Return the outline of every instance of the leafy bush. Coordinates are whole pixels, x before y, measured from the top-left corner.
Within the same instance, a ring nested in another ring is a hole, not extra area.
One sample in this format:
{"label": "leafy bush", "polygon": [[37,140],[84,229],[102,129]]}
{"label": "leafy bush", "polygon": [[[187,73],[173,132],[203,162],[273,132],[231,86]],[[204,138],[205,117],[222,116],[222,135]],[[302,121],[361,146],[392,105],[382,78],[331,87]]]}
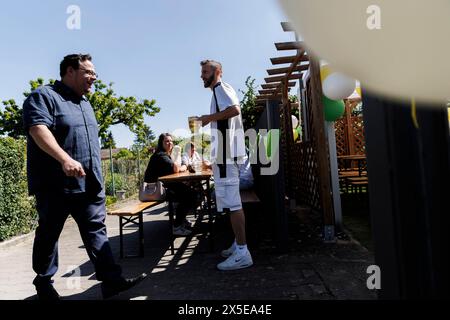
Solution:
{"label": "leafy bush", "polygon": [[105,203],[106,207],[107,207],[117,202],[117,198],[112,196],[107,195],[106,198],[106,205]]}
{"label": "leafy bush", "polygon": [[0,241],[4,240],[13,236],[29,232],[34,229],[36,222],[36,213],[34,199],[28,196],[25,166],[25,156],[26,144],[23,139],[18,140],[11,138],[6,138],[0,137]]}
{"label": "leafy bush", "polygon": [[[114,173],[114,187],[115,191],[122,190],[128,190],[128,188],[121,174]],[[112,183],[112,179],[111,174],[107,174],[105,178],[105,186],[106,194],[109,195],[114,196],[113,192]]]}

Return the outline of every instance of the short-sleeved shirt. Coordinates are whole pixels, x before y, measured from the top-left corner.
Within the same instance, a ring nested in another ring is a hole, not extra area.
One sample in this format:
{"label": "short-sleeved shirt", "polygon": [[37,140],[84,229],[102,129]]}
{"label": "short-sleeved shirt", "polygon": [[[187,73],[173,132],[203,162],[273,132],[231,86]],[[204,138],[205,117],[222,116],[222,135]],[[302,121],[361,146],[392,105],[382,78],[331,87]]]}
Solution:
{"label": "short-sleeved shirt", "polygon": [[196,150],[192,156],[193,157],[188,157],[190,156],[186,153],[183,153],[182,157],[181,158],[181,165],[187,165],[185,166],[192,165],[193,165],[194,162],[197,162],[202,161],[201,157]]}
{"label": "short-sleeved shirt", "polygon": [[[29,194],[45,191],[71,193],[91,192],[96,194],[103,189],[103,180],[101,170],[101,157],[98,126],[94,112],[89,102],[84,96],[79,97],[67,86],[57,80],[53,85],[42,86],[32,92],[23,105],[23,121],[25,130],[27,134],[27,169]],[[39,148],[28,132],[31,126],[44,125],[50,129],[60,147],[72,158],[81,163],[86,173],[86,177],[67,177],[63,171],[61,164],[55,159]]]}
{"label": "short-sleeved shirt", "polygon": [[173,166],[174,163],[170,156],[164,151],[160,151],[153,154],[151,157],[147,167],[145,173],[144,181],[149,183],[156,182],[159,177],[167,175],[174,173]]}
{"label": "short-sleeved shirt", "polygon": [[[243,125],[241,116],[240,114],[225,121],[226,127],[226,132],[224,136],[226,145],[228,149],[227,160],[233,160],[245,156],[245,142]],[[239,106],[239,100],[235,91],[228,83],[220,82],[213,87],[213,95],[211,101],[210,112],[211,114],[223,111],[229,107],[234,106]],[[219,150],[220,145],[218,142],[218,135],[217,131],[220,130],[218,122],[214,121],[211,124],[211,134],[212,138],[211,143],[211,160],[215,162],[221,153]]]}

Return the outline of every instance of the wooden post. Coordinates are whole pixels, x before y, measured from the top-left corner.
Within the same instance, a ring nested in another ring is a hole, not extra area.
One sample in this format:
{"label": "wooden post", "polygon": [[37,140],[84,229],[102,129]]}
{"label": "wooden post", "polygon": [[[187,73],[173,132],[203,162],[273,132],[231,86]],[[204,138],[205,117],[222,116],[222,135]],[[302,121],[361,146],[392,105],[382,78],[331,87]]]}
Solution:
{"label": "wooden post", "polygon": [[115,188],[114,173],[114,169],[112,153],[112,148],[110,144],[109,149],[110,164],[111,170],[111,178],[112,188],[112,192],[111,196],[115,197]]}
{"label": "wooden post", "polygon": [[345,104],[345,129],[346,147],[346,151],[347,151],[349,155],[351,155],[355,154],[354,145],[354,136],[352,122],[351,113],[352,109],[351,107],[351,103],[347,100]]}
{"label": "wooden post", "polygon": [[323,110],[322,95],[323,95],[320,74],[320,67],[319,63],[314,57],[310,57],[310,67],[311,73],[310,77],[311,93],[311,98],[312,104],[311,109],[313,116],[313,124],[317,150],[316,151],[318,163],[319,186],[320,197],[322,201],[322,206],[324,218],[324,242],[331,242],[335,241],[335,234],[334,225],[335,221],[332,194],[331,189],[329,157],[328,144],[325,131],[325,122]]}
{"label": "wooden post", "polygon": [[378,296],[382,299],[397,299],[450,298],[450,257],[448,228],[450,224],[448,193],[450,186],[450,147],[447,111],[445,107],[427,106],[417,106],[417,129],[411,115],[411,105],[380,99],[364,91],[363,98],[363,113],[365,130],[367,162],[368,167],[371,222],[375,247],[375,262],[381,270],[381,289]]}
{"label": "wooden post", "polygon": [[293,180],[292,159],[293,138],[293,134],[291,116],[291,109],[289,101],[288,88],[288,80],[287,78],[284,80],[282,80],[282,102],[284,118],[284,122],[286,145],[286,150],[288,162],[285,169],[288,181],[288,186],[287,191],[289,198],[295,198],[295,193]]}
{"label": "wooden post", "polygon": [[339,179],[338,171],[337,154],[336,147],[335,126],[335,122],[326,122],[327,130],[327,134],[329,146],[330,158],[329,156],[330,161],[331,181],[332,186],[333,202],[335,217],[335,225],[337,228],[342,230],[342,216],[341,201]]}
{"label": "wooden post", "polygon": [[[270,204],[274,219],[273,224],[277,248],[281,252],[287,252],[289,239],[288,234],[288,219],[284,200],[285,198],[285,170],[281,156],[281,148],[276,148],[278,154],[279,168],[277,173],[267,177],[268,181],[267,188],[270,190],[268,194],[271,198]],[[280,129],[280,100],[267,100],[267,115],[268,129]],[[290,174],[288,170],[286,174]]]}

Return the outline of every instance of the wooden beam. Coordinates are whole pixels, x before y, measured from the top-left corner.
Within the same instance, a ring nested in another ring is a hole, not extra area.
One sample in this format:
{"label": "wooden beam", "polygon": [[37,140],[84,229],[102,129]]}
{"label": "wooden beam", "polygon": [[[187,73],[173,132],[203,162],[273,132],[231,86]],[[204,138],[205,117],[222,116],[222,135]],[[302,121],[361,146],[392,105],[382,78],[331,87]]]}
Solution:
{"label": "wooden beam", "polygon": [[[287,56],[271,58],[271,63],[274,65],[282,64],[291,63],[296,59],[297,55],[293,55],[295,56]],[[301,61],[309,61],[309,57],[305,54],[303,54],[300,60]]]}
{"label": "wooden beam", "polygon": [[289,86],[288,86],[287,82],[289,82],[289,79],[301,79],[302,77],[302,73],[298,73],[294,74],[292,73],[296,66],[300,63],[300,59],[304,56],[305,51],[300,49],[291,64],[286,73],[287,74],[283,76],[276,76],[267,78],[265,78],[265,79],[267,83],[267,79],[277,79],[277,77],[281,83],[279,84],[279,88],[281,88],[283,93],[283,97],[285,100],[287,105],[288,101],[288,90]]}
{"label": "wooden beam", "polygon": [[261,94],[255,97],[258,99],[261,98],[266,99],[264,98],[269,98],[273,96],[281,96],[281,91],[279,94],[278,92],[274,94]]}
{"label": "wooden beam", "polygon": [[[273,90],[275,89],[267,89],[263,90],[260,90],[258,91],[260,95],[267,95],[271,94],[269,95],[277,94],[281,93],[281,89]],[[288,88],[288,90],[289,92],[291,88]]]}
{"label": "wooden beam", "polygon": [[290,22],[281,22],[281,24],[283,31],[288,32],[295,32],[295,30],[293,26]]}
{"label": "wooden beam", "polygon": [[281,91],[276,88],[272,88],[274,89],[268,89],[258,90],[259,94],[272,94],[278,92],[279,92]]}
{"label": "wooden beam", "polygon": [[301,79],[302,77],[302,73],[295,73],[297,74],[292,74],[288,76],[285,75],[268,77],[264,78],[266,83],[280,82],[281,81],[287,78],[290,80],[295,79]]}
{"label": "wooden beam", "polygon": [[322,90],[320,74],[320,65],[318,59],[312,59],[311,76],[310,80],[311,92],[310,96],[311,102],[310,109],[311,107],[313,123],[312,124],[314,130],[312,131],[315,136],[316,146],[317,170],[319,185],[320,198],[322,202],[323,219],[324,227],[325,227],[324,234],[325,240],[330,241],[334,240],[334,225],[335,223],[333,201],[331,193],[330,166],[329,160],[328,141],[326,137],[322,98]]}
{"label": "wooden beam", "polygon": [[271,96],[270,98],[261,98],[256,100],[256,105],[259,105],[265,107],[268,100],[274,100],[281,101],[281,97],[275,97]]}
{"label": "wooden beam", "polygon": [[281,97],[282,95],[281,93],[277,93],[275,94],[268,94],[260,95],[256,97],[257,100],[262,99],[267,99],[277,97]]}
{"label": "wooden beam", "polygon": [[[264,89],[275,89],[279,87],[281,83],[282,82],[275,82],[273,83],[265,84],[261,84],[261,87]],[[296,84],[296,82],[292,81],[291,80],[288,84],[289,87],[294,87]]]}
{"label": "wooden beam", "polygon": [[290,67],[278,68],[272,69],[268,69],[267,72],[270,75],[283,74],[289,72],[289,70],[293,70],[292,71],[292,72],[297,71],[304,71],[308,69],[309,68],[309,64],[307,65],[298,65],[296,66],[292,69]]}
{"label": "wooden beam", "polygon": [[299,41],[295,41],[293,42],[289,42],[275,43],[276,49],[280,51],[283,50],[298,50],[303,49],[303,42]]}

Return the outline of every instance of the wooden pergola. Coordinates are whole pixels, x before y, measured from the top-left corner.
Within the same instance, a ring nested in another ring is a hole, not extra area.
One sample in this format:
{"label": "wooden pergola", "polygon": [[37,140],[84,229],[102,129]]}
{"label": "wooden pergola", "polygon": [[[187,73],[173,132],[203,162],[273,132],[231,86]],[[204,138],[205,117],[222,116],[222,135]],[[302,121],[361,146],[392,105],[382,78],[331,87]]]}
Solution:
{"label": "wooden pergola", "polygon": [[[334,241],[335,218],[330,177],[330,168],[328,144],[322,105],[322,91],[320,75],[320,66],[318,60],[308,54],[302,42],[297,40],[292,42],[274,43],[278,51],[293,51],[293,55],[276,57],[269,59],[275,67],[267,70],[268,76],[264,80],[256,100],[258,106],[269,108],[279,108],[279,128],[271,127],[267,129],[280,129],[280,160],[283,164],[284,175],[285,196],[290,199],[294,199],[300,203],[322,212],[324,227],[324,241]],[[291,118],[292,108],[299,108],[301,104],[306,104],[300,110],[302,132],[308,131],[308,138],[298,142],[294,142]],[[291,88],[295,87],[298,82],[302,89],[304,74],[309,71],[309,78],[306,82],[306,98],[300,103],[290,103],[289,94]],[[285,32],[295,31],[289,23],[282,22],[281,26]]]}

